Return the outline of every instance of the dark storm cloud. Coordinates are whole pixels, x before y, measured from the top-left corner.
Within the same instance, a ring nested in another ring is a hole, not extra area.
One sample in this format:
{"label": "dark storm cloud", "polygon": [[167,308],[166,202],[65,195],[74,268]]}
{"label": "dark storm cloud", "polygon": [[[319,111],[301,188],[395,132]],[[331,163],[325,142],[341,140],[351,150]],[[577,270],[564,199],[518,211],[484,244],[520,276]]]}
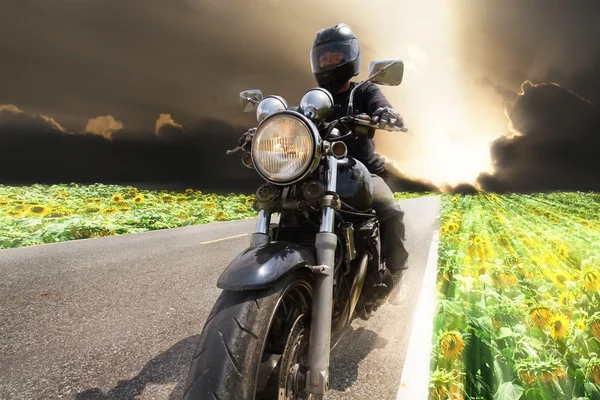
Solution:
{"label": "dark storm cloud", "polygon": [[26,111],[50,115],[62,124],[70,134],[60,134],[46,124],[36,125],[30,114],[21,116],[20,123],[9,122],[6,115],[0,125],[2,182],[117,182],[196,183],[203,187],[224,190],[254,190],[261,181],[255,172],[242,167],[238,155],[227,157],[224,150],[234,147],[239,134],[255,123],[254,115],[241,113],[238,95],[243,89],[258,88],[266,94],[281,94],[292,104],[309,88],[315,86],[308,57],[314,35],[320,28],[343,21],[350,23],[363,38],[364,64],[368,63],[371,51],[366,35],[370,29],[353,6],[344,12],[324,11],[320,2],[285,3],[262,0],[242,2],[224,2],[209,0],[188,0],[125,2],[121,0],[79,1],[58,0],[51,2],[5,0],[0,15],[0,49],[2,53],[0,103],[15,104]]}
{"label": "dark storm cloud", "polygon": [[[238,136],[244,129],[213,119],[205,119],[196,124],[186,128],[169,123],[161,126],[159,135],[149,130],[132,131],[120,130],[113,132],[110,138],[96,133],[91,134],[66,132],[57,128],[53,122],[25,112],[5,108],[0,111],[0,171],[0,182],[8,184],[55,183],[94,183],[98,182],[143,185],[190,186],[217,192],[252,192],[263,182],[255,172],[242,166],[239,154],[227,157],[224,150],[234,147]],[[104,117],[102,121],[111,120]]]}
{"label": "dark storm cloud", "polygon": [[[520,136],[512,136],[511,132],[494,140],[489,151],[495,170],[493,175],[481,174],[478,182],[484,190],[495,191],[600,190],[600,162],[598,156],[600,149],[600,110],[600,45],[599,2],[583,0],[575,2],[551,1],[523,1],[484,2],[468,0],[462,2],[457,18],[462,27],[461,68],[484,89],[491,90],[500,95],[498,105],[507,101],[506,110],[508,121]],[[518,94],[522,84],[525,94]],[[533,87],[527,80],[539,85]]]}
{"label": "dark storm cloud", "polygon": [[485,174],[480,176],[478,181],[486,191],[513,191],[521,192],[563,190],[600,190],[600,110],[589,101],[555,84],[543,84],[533,85],[527,82],[523,87],[523,92],[506,111],[516,134],[499,138],[491,145],[491,154],[495,170],[492,176]]}

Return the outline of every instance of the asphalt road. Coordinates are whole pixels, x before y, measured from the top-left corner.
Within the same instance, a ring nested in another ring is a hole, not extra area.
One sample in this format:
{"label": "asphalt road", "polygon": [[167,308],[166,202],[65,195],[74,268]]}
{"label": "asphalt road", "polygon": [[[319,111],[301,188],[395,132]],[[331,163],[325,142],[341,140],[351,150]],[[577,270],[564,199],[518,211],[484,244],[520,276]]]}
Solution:
{"label": "asphalt road", "polygon": [[[0,399],[180,399],[191,355],[205,320],[220,291],[215,285],[217,278],[232,258],[246,247],[256,221],[247,220],[60,243],[0,251]],[[384,305],[370,321],[355,321],[351,330],[333,351],[331,359],[331,390],[326,399],[395,399],[398,388],[415,307],[439,207],[439,196],[400,201],[402,208],[406,211],[407,247],[412,255],[402,305]]]}

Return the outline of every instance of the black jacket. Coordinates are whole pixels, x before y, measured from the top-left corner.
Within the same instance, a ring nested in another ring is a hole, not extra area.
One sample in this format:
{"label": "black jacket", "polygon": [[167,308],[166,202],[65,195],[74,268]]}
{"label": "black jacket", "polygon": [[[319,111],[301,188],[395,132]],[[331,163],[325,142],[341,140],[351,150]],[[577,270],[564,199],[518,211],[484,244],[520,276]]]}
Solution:
{"label": "black jacket", "polygon": [[[383,160],[379,155],[375,153],[375,144],[374,140],[362,135],[360,136],[356,135],[342,140],[346,143],[348,150],[348,154],[362,162],[368,168],[370,172],[381,176],[386,174],[385,164]],[[354,113],[367,113],[370,117],[377,108],[386,106],[392,107],[383,94],[379,87],[372,83],[366,83],[357,90],[354,95]],[[346,115],[351,90],[358,84],[352,81],[349,90],[338,94],[333,94],[334,104],[334,110],[326,120],[331,121],[337,119]]]}

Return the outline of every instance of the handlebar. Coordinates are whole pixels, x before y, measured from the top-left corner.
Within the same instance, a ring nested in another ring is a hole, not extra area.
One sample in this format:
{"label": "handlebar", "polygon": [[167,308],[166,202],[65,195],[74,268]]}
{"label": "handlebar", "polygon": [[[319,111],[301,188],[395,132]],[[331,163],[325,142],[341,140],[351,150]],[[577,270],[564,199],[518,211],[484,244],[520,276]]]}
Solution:
{"label": "handlebar", "polygon": [[396,127],[387,125],[381,129],[378,124],[374,124],[368,116],[359,115],[351,118],[350,122],[354,123],[357,125],[364,126],[372,128],[385,130],[389,131],[404,132],[408,132],[408,128],[405,124],[403,127]]}

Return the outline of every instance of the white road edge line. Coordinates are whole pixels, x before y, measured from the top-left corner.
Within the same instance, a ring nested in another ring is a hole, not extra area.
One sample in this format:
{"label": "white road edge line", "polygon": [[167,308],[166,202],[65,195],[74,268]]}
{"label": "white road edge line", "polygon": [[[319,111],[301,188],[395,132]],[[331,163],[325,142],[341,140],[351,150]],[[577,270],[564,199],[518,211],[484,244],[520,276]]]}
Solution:
{"label": "white road edge line", "polygon": [[430,358],[432,347],[433,323],[436,301],[436,290],[438,255],[439,229],[434,231],[419,297],[413,320],[413,324],[406,357],[402,370],[402,374],[396,400],[427,400],[429,396]]}
{"label": "white road edge line", "polygon": [[244,233],[246,234],[242,234],[228,237],[212,240],[199,243],[202,245],[209,244],[222,241],[228,240],[241,237],[247,236],[250,234],[248,233]]}

